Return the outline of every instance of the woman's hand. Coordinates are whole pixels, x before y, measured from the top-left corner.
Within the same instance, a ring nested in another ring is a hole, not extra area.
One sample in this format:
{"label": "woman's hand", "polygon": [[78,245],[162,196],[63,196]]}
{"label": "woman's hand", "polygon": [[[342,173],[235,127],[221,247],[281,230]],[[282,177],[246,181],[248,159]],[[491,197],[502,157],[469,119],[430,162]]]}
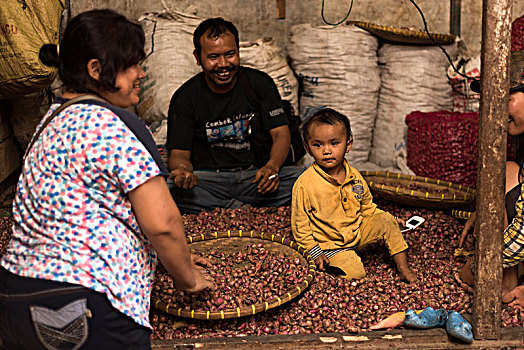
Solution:
{"label": "woman's hand", "polygon": [[184,291],[192,293],[201,291],[208,288],[214,291],[216,287],[213,278],[207,274],[203,273],[200,268],[194,268],[193,272],[194,272],[195,279],[196,283],[194,287],[189,289],[185,289]]}
{"label": "woman's hand", "polygon": [[505,303],[509,303],[509,306],[515,306],[520,305],[518,306],[524,307],[524,285],[521,285],[516,287],[511,291],[502,296],[502,301]]}
{"label": "woman's hand", "polygon": [[323,254],[321,255],[315,259],[315,264],[316,262],[317,267],[320,271],[324,271],[325,270],[324,266],[327,265],[329,265],[329,259],[325,256],[327,255]]}
{"label": "woman's hand", "polygon": [[207,259],[196,254],[191,254],[191,260],[194,267],[203,271],[211,269],[213,269],[213,266],[211,262]]}
{"label": "woman's hand", "polygon": [[474,231],[475,224],[476,220],[476,212],[473,212],[469,218],[466,222],[460,238],[458,247],[461,248],[463,245],[469,232],[472,230]]}

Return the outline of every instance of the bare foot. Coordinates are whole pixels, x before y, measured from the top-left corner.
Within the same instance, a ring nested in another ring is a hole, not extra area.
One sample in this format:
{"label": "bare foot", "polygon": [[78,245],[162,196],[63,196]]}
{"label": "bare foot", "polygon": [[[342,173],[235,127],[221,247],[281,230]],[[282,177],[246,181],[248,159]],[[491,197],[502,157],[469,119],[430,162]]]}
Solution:
{"label": "bare foot", "polygon": [[469,260],[468,260],[459,272],[459,276],[462,281],[470,286],[474,286],[474,277],[473,273],[471,269],[471,264]]}
{"label": "bare foot", "polygon": [[407,256],[405,251],[396,254],[392,256],[393,259],[397,267],[398,273],[399,271],[399,276],[401,280],[411,283],[415,283],[418,282],[418,278],[416,274],[408,267],[407,260]]}

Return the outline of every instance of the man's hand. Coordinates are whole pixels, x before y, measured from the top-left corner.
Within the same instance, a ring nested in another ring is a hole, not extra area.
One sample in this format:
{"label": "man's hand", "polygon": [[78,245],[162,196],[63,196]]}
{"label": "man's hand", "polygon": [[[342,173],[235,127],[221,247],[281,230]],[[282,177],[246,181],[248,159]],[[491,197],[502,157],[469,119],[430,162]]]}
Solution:
{"label": "man's hand", "polygon": [[196,175],[182,167],[178,167],[170,172],[170,178],[173,179],[175,186],[185,189],[191,189],[198,184],[197,175]]}
{"label": "man's hand", "polygon": [[318,270],[323,271],[325,270],[325,265],[329,265],[329,261],[325,254],[323,254],[321,255],[315,259],[315,263],[317,266]]}
{"label": "man's hand", "polygon": [[279,172],[267,165],[258,170],[255,177],[253,183],[260,181],[257,187],[258,192],[262,194],[270,193],[275,191],[278,187],[280,182],[278,173]]}
{"label": "man's hand", "polygon": [[516,287],[511,291],[502,296],[502,301],[505,303],[509,303],[509,306],[513,306],[520,305],[518,306],[524,307],[524,285],[521,285]]}
{"label": "man's hand", "polygon": [[474,211],[466,222],[460,238],[458,247],[461,248],[463,245],[469,232],[473,229],[474,230],[475,223],[476,219],[476,214]]}

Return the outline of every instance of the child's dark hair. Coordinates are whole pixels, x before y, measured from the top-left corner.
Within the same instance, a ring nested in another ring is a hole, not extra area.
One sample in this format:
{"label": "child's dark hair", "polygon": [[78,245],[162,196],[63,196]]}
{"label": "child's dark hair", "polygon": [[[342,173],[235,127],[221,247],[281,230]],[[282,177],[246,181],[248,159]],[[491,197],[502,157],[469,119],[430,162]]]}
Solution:
{"label": "child's dark hair", "polygon": [[215,18],[210,18],[205,20],[198,25],[193,34],[193,41],[195,52],[200,59],[201,50],[202,48],[200,42],[201,37],[205,35],[210,30],[208,37],[216,39],[221,35],[229,32],[233,34],[236,42],[237,48],[239,48],[239,34],[237,29],[233,23],[224,19],[220,17]]}
{"label": "child's dark hair", "polygon": [[303,139],[306,144],[309,137],[309,131],[311,127],[314,123],[329,124],[331,125],[342,124],[344,125],[347,133],[347,140],[352,140],[352,133],[349,118],[333,109],[329,108],[326,108],[316,112],[313,116],[302,125],[301,130]]}
{"label": "child's dark hair", "polygon": [[[130,21],[125,17],[112,10],[106,9],[98,9],[82,13],[74,17],[67,25],[57,51],[57,46],[53,44],[46,44],[40,49],[39,58],[46,65],[59,68],[58,72],[66,90],[77,92],[89,92],[101,89],[111,92],[120,90],[115,86],[117,73],[141,62],[145,57],[144,47],[145,39],[144,31],[140,25]],[[91,59],[98,59],[101,64],[101,69],[99,82],[88,74],[87,64]]]}

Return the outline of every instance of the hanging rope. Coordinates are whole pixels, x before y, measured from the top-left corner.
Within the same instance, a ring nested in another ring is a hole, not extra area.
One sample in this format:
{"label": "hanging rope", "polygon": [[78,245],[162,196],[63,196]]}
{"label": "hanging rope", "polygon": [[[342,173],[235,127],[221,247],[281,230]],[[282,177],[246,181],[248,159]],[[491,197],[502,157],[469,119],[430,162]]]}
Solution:
{"label": "hanging rope", "polygon": [[340,21],[336,23],[331,23],[326,20],[324,15],[325,1],[326,0],[322,0],[322,6],[321,13],[322,19],[326,24],[334,26],[340,25],[342,23],[348,18],[351,12],[353,5],[353,0],[350,1],[350,6],[348,11],[345,17]]}

